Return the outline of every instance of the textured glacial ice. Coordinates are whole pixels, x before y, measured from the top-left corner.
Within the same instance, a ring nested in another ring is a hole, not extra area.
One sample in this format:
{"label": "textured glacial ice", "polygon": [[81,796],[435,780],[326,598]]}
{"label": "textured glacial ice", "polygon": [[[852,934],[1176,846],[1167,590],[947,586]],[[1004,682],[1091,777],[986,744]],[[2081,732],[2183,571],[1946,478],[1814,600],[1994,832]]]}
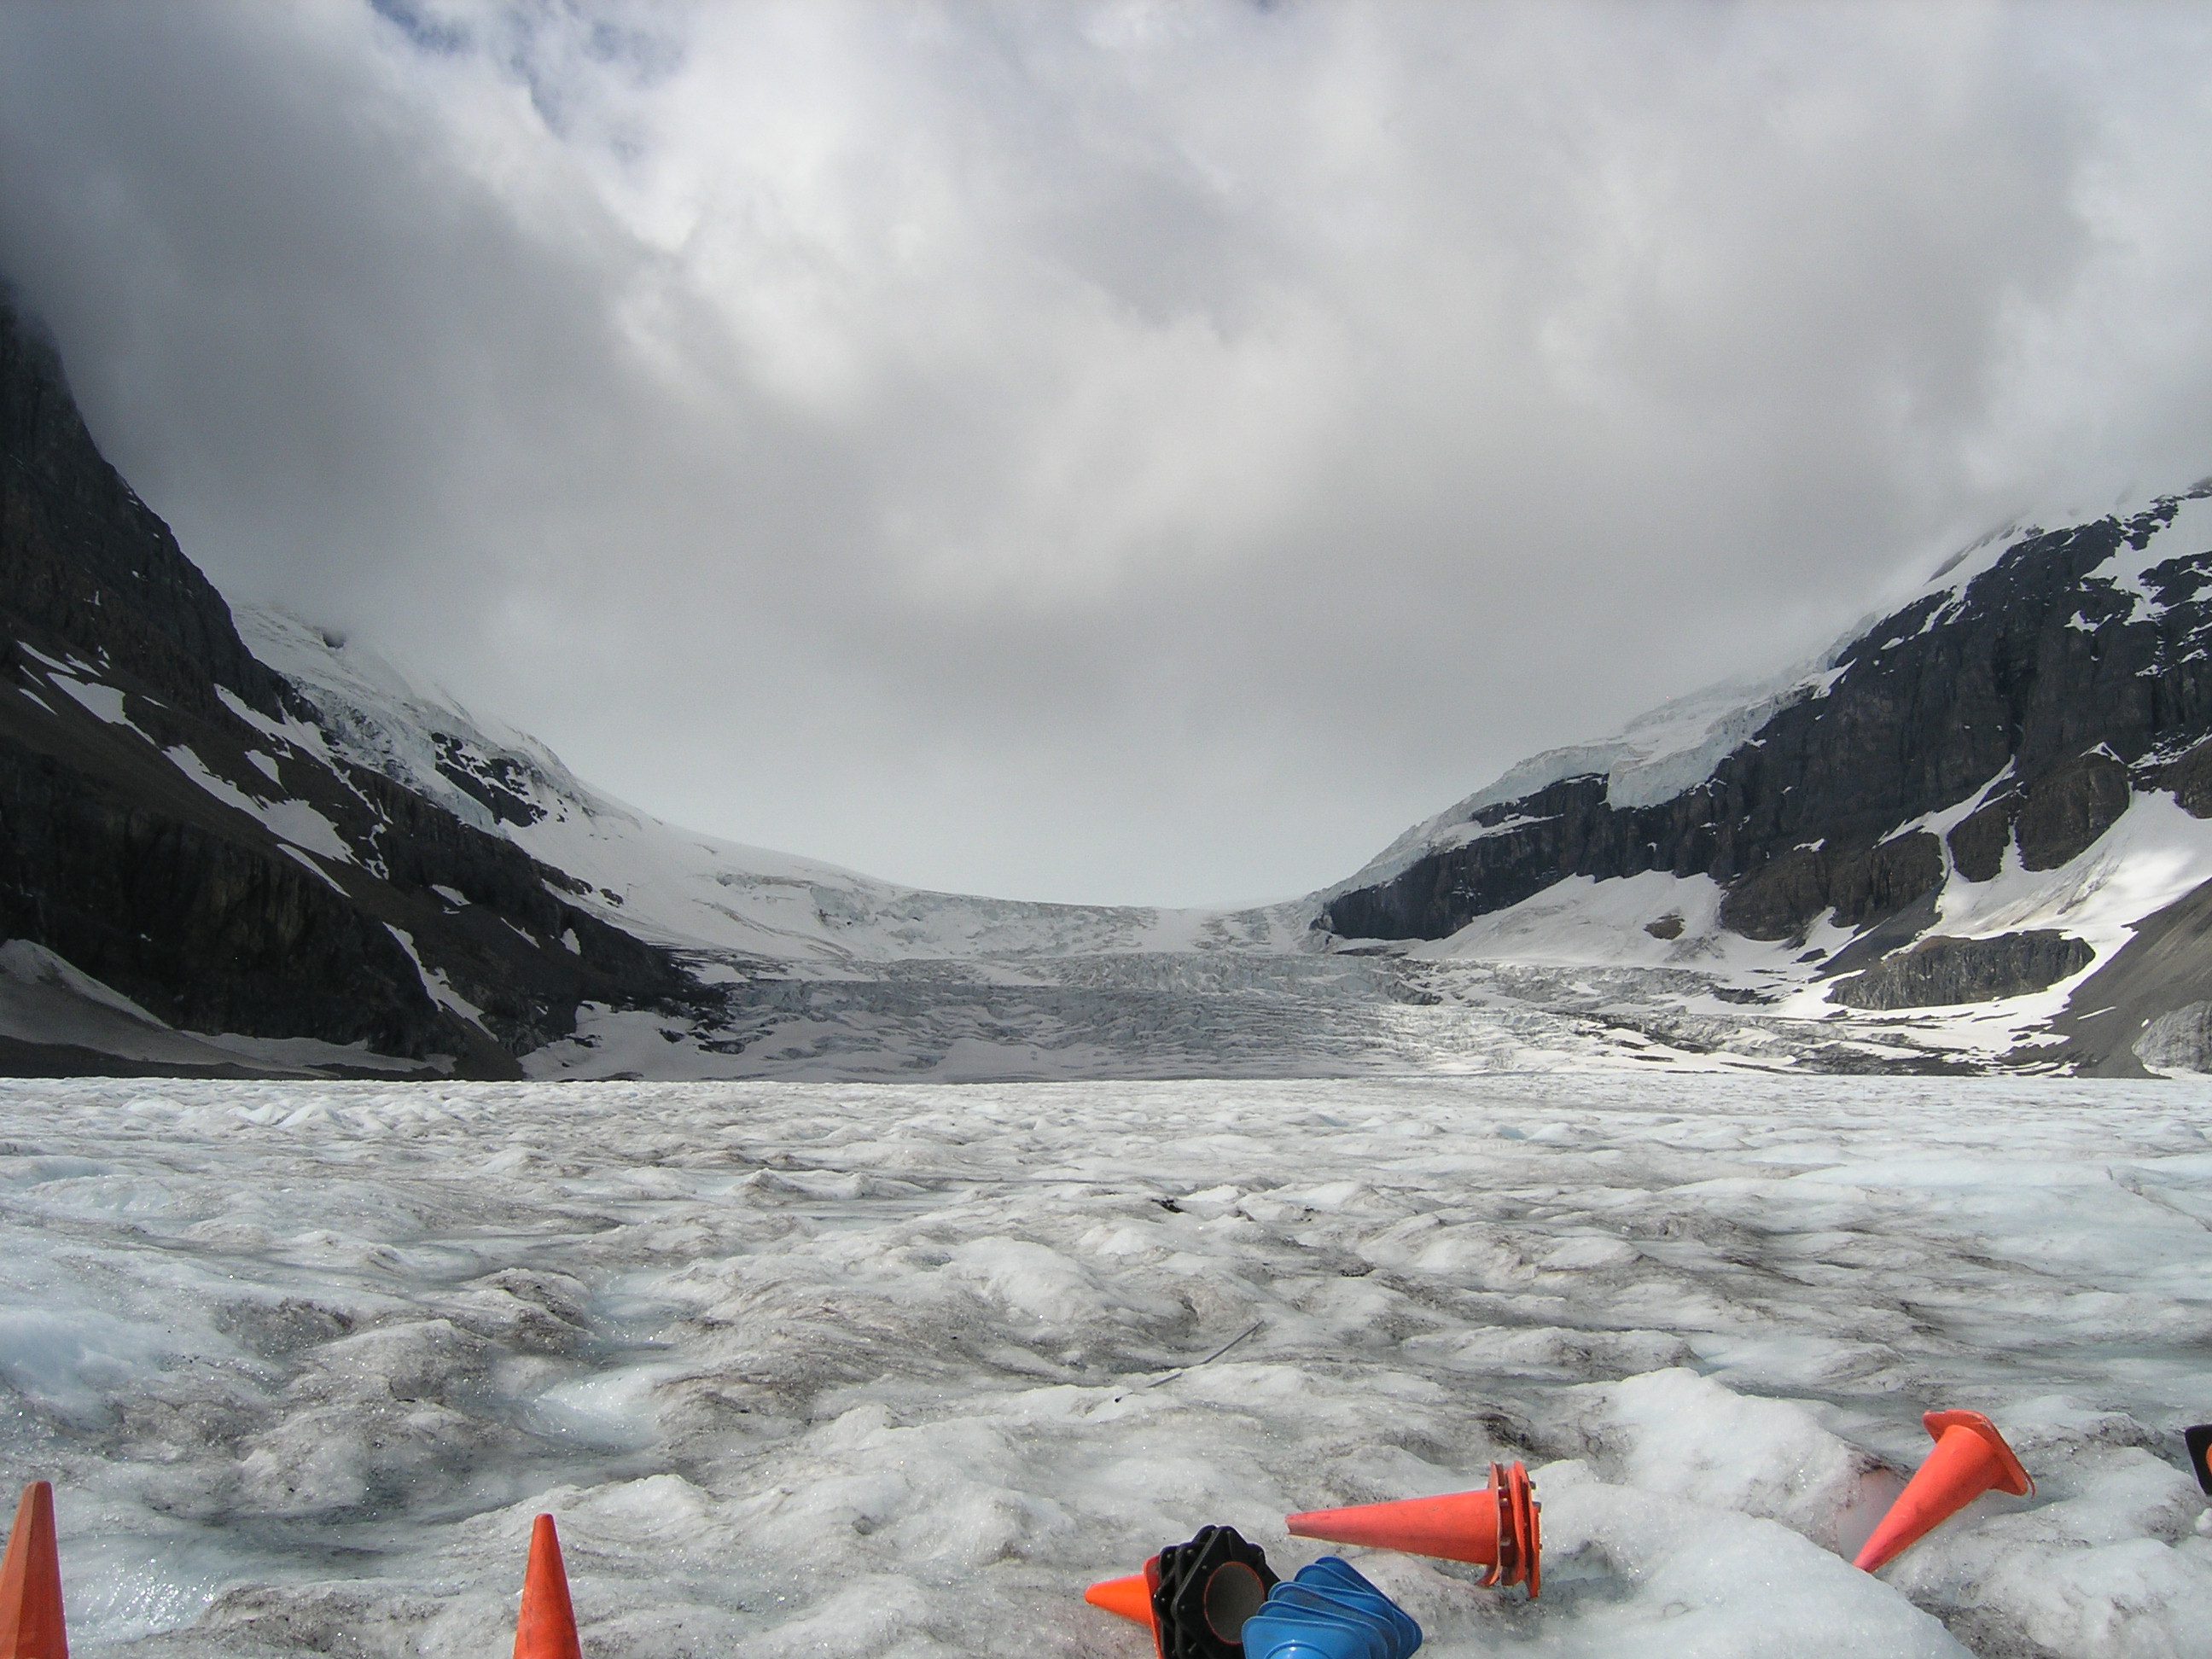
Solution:
{"label": "textured glacial ice", "polygon": [[[2212,1620],[2212,1537],[2177,1431],[2211,1414],[2212,1150],[2202,1091],[2174,1084],[1522,1074],[1407,1080],[1018,1085],[5,1083],[0,1103],[0,1474],[55,1478],[76,1650],[98,1656],[465,1655],[505,1650],[532,1514],[559,1515],[587,1653],[598,1659],[700,1655],[1144,1655],[1144,1634],[1081,1603],[1080,1589],[1213,1521],[1236,1524],[1287,1571],[1330,1547],[1283,1535],[1285,1511],[1462,1488],[1503,1457],[1528,1462],[1546,1508],[1546,1590],[1537,1604],[1477,1589],[1472,1571],[1379,1553],[1346,1553],[1420,1621],[1437,1655],[2167,1655],[2201,1652]],[[1922,1410],[1963,1404],[1996,1418],[2039,1484],[2034,1498],[1987,1497],[1875,1577],[1846,1560],[1925,1449]]]}

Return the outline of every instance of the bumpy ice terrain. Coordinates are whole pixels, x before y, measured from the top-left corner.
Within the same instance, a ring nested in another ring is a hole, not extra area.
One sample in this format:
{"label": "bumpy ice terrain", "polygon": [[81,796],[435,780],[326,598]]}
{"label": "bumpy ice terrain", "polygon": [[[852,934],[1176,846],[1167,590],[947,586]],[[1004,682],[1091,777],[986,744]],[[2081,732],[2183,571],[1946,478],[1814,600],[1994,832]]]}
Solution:
{"label": "bumpy ice terrain", "polygon": [[[0,1468],[55,1478],[78,1655],[484,1655],[507,1642],[530,1516],[557,1513],[592,1659],[707,1654],[1141,1656],[1144,1633],[1081,1604],[1080,1589],[1212,1521],[1237,1524],[1287,1571],[1323,1548],[1283,1535],[1285,1511],[1478,1485],[1491,1459],[1526,1459],[1546,1507],[1546,1589],[1534,1605],[1477,1589],[1471,1571],[1382,1553],[1354,1556],[1422,1622],[1436,1655],[2168,1655],[2197,1651],[2212,1620],[2212,1541],[2177,1431],[2204,1416],[2212,1154],[2190,1092],[2172,1084],[1520,1075],[1451,1080],[943,1086],[51,1082],[0,1085]],[[2039,1483],[2033,1498],[1981,1500],[1877,1577],[1845,1559],[1925,1449],[1920,1412],[1962,1404],[1995,1416]]]}

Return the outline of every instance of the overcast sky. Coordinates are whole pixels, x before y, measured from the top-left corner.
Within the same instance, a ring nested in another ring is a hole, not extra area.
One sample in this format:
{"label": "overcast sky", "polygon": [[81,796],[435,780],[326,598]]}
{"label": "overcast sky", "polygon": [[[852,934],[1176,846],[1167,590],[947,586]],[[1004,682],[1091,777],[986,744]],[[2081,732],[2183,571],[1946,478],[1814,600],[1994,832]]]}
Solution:
{"label": "overcast sky", "polygon": [[553,746],[603,789],[693,827],[942,888],[1048,899],[1182,902],[1295,895],[1346,874],[1400,831],[1536,749],[1601,734],[1661,699],[1809,651],[2025,501],[2188,483],[2212,471],[2212,18],[2205,6],[1157,3],[634,5],[402,0],[148,6],[0,0],[0,264],[56,330],[94,434],[233,601],[272,600],[362,636]]}

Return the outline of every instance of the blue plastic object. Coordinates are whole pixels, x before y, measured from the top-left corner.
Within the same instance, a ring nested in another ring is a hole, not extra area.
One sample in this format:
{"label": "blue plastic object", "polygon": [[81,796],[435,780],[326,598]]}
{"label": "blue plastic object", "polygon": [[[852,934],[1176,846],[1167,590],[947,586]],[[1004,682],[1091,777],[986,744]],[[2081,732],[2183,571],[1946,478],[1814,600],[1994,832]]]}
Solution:
{"label": "blue plastic object", "polygon": [[1322,1558],[1301,1570],[1291,1583],[1303,1589],[1321,1591],[1341,1606],[1352,1607],[1381,1620],[1390,1634],[1393,1659],[1407,1659],[1422,1645],[1423,1633],[1418,1623],[1392,1600],[1341,1558],[1333,1556]]}
{"label": "blue plastic object", "polygon": [[1294,1579],[1276,1585],[1259,1611],[1245,1622],[1242,1634],[1245,1659],[1410,1659],[1423,1640],[1418,1623],[1340,1558],[1326,1557],[1302,1569]]}
{"label": "blue plastic object", "polygon": [[[1294,1633],[1288,1651],[1303,1656],[1325,1633],[1329,1638],[1322,1649],[1337,1659],[1354,1659],[1355,1654],[1368,1659],[1391,1659],[1398,1642],[1397,1633],[1388,1622],[1368,1610],[1347,1607],[1310,1589],[1271,1601],[1256,1618],[1279,1621],[1262,1627],[1262,1635],[1286,1626]],[[1259,1649],[1247,1648],[1248,1659],[1256,1652],[1267,1652],[1284,1659],[1284,1650],[1264,1641]],[[1247,1620],[1248,1641],[1254,1620]]]}
{"label": "blue plastic object", "polygon": [[1291,1582],[1295,1584],[1321,1589],[1337,1599],[1371,1608],[1391,1623],[1401,1644],[1396,1650],[1397,1659],[1406,1659],[1421,1645],[1424,1635],[1416,1621],[1341,1558],[1332,1556],[1321,1558],[1300,1571]]}
{"label": "blue plastic object", "polygon": [[1388,1659],[1389,1645],[1378,1631],[1370,1625],[1290,1607],[1264,1609],[1247,1621],[1243,1634],[1247,1659]]}

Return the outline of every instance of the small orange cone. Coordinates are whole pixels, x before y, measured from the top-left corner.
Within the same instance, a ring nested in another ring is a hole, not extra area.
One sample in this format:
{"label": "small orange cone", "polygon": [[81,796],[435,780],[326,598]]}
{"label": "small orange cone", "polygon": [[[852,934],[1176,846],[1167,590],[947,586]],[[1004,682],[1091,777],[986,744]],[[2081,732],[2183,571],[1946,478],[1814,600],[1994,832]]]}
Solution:
{"label": "small orange cone", "polygon": [[1159,1557],[1156,1554],[1147,1559],[1140,1573],[1096,1583],[1085,1591],[1085,1602],[1144,1626],[1152,1635],[1156,1655],[1163,1652],[1161,1633],[1155,1613],[1154,1597],[1160,1581]]}
{"label": "small orange cone", "polygon": [[1524,1583],[1532,1600],[1540,1587],[1540,1510],[1522,1463],[1492,1464],[1490,1484],[1478,1491],[1292,1515],[1286,1518],[1286,1529],[1294,1535],[1389,1549],[1488,1566],[1491,1571],[1482,1585]]}
{"label": "small orange cone", "polygon": [[514,1650],[514,1659],[581,1659],[566,1572],[552,1516],[541,1514],[534,1520]]}
{"label": "small orange cone", "polygon": [[37,1480],[24,1488],[0,1569],[0,1659],[68,1659],[52,1486],[48,1481]]}
{"label": "small orange cone", "polygon": [[1990,1420],[1980,1413],[1960,1410],[1925,1413],[1923,1423],[1936,1445],[1859,1552],[1854,1565],[1870,1572],[1877,1570],[1986,1491],[2001,1490],[2015,1496],[2031,1495],[2034,1485]]}
{"label": "small orange cone", "polygon": [[1086,1602],[1121,1617],[1152,1627],[1155,1623],[1152,1588],[1145,1573],[1140,1573],[1099,1582],[1090,1586],[1083,1595]]}

